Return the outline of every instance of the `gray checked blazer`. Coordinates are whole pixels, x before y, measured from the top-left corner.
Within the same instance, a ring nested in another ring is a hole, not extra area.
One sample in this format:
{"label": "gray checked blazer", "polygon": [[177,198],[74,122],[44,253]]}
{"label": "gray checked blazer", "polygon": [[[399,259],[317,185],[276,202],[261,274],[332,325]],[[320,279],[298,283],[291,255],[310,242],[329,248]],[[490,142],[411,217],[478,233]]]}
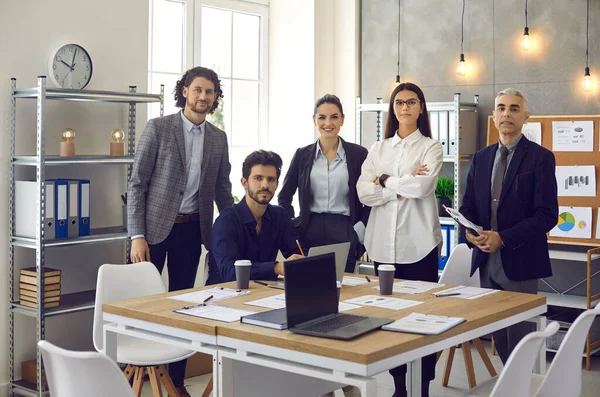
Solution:
{"label": "gray checked blazer", "polygon": [[[182,201],[187,179],[185,168],[185,145],[183,133],[183,123],[180,113],[149,120],[137,146],[132,173],[129,181],[127,202],[128,216],[128,237],[143,234],[149,244],[158,244],[166,238],[172,229]],[[211,247],[211,237],[213,221],[213,201],[220,210],[233,206],[230,177],[231,166],[229,162],[226,133],[206,121],[205,137],[201,170],[199,194],[199,212],[202,243],[207,247]]]}

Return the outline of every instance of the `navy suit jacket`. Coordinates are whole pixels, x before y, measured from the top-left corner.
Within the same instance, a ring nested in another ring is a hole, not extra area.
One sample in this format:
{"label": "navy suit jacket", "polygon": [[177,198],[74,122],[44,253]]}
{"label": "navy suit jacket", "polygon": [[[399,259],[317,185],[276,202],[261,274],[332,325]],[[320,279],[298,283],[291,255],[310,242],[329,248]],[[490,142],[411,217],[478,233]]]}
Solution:
{"label": "navy suit jacket", "polygon": [[[310,145],[298,149],[294,155],[278,196],[278,204],[286,210],[291,218],[300,238],[303,238],[309,223],[311,213],[310,208],[313,198],[310,177],[316,153],[318,141]],[[370,212],[370,207],[364,206],[359,200],[356,188],[362,165],[368,154],[368,150],[360,145],[347,142],[341,138],[339,138],[346,154],[348,174],[350,217],[353,224],[362,221],[366,227]],[[298,189],[300,209],[299,216],[295,218],[295,213],[291,200]],[[357,255],[361,256],[365,249],[361,246]]]}
{"label": "navy suit jacket", "polygon": [[[519,281],[548,277],[552,275],[546,234],[557,224],[558,216],[557,186],[555,175],[555,159],[553,153],[523,136],[517,145],[504,179],[497,215],[498,231],[505,245],[501,250],[501,258],[505,273],[510,280]],[[491,174],[498,144],[496,143],[477,152],[473,157],[467,180],[467,184],[460,212],[467,218],[487,230],[491,230]],[[488,254],[469,244],[473,249],[471,275],[488,260]]]}

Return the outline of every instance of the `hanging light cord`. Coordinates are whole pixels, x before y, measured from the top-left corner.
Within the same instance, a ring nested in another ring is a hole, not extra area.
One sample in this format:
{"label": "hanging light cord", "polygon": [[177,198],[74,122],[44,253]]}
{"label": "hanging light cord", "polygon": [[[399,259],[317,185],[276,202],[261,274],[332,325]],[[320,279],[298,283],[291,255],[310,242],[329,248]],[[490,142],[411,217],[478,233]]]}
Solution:
{"label": "hanging light cord", "polygon": [[465,1],[467,0],[463,0],[462,14],[461,21],[461,54],[464,54],[463,48],[464,36],[464,21],[465,5]]}
{"label": "hanging light cord", "polygon": [[400,42],[401,22],[401,0],[398,0],[398,11],[399,15],[398,20],[398,29],[397,42],[398,46],[397,67],[397,75],[401,74],[400,73],[399,68],[400,70]]}
{"label": "hanging light cord", "polygon": [[589,66],[589,51],[588,53],[589,45],[589,16],[590,2],[591,1],[587,0],[587,7],[586,36],[586,68],[590,67]]}
{"label": "hanging light cord", "polygon": [[528,28],[528,0],[526,0],[525,3],[525,27]]}

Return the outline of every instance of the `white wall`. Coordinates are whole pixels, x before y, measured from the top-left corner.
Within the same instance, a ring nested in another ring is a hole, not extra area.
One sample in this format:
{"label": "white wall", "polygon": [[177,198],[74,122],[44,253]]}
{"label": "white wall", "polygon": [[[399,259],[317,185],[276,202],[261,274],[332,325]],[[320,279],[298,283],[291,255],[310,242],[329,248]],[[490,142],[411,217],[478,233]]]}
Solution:
{"label": "white wall", "polygon": [[[93,61],[94,73],[88,89],[127,91],[129,85],[138,85],[138,92],[145,92],[147,87],[148,43],[148,0],[105,0],[100,2],[91,0],[58,0],[48,1],[21,0],[3,2],[0,6],[0,51],[4,58],[0,65],[0,224],[7,225],[8,221],[9,113],[10,77],[16,77],[18,88],[35,86],[37,76],[47,74],[48,59],[52,50],[60,44],[68,42],[79,43],[88,50]],[[105,104],[92,104],[58,101],[47,105],[47,154],[57,154],[61,131],[70,126],[77,132],[76,149],[78,154],[108,154],[110,131],[117,127],[127,130],[127,105]],[[123,245],[119,243],[102,244],[47,250],[47,265],[63,269],[63,294],[94,288],[97,269],[103,262],[123,263]],[[121,225],[120,194],[125,191],[125,168],[121,166],[90,166],[73,169],[52,169],[46,177],[87,177],[91,179],[92,198],[91,221],[93,227]],[[86,312],[48,319],[46,329],[47,339],[64,347],[75,349],[93,349],[91,342],[92,312]],[[5,395],[8,378],[8,312],[8,228],[4,227],[0,229],[0,291],[4,291],[0,296],[0,385],[0,395]],[[35,153],[35,101],[22,99],[17,101],[17,154],[31,154]],[[35,320],[16,315],[17,332],[15,362],[19,379],[21,360],[34,358]],[[19,249],[17,253],[17,268],[36,265],[33,251]],[[142,131],[146,118],[145,105],[138,105],[138,135]],[[31,176],[28,171],[19,173],[24,178]]]}

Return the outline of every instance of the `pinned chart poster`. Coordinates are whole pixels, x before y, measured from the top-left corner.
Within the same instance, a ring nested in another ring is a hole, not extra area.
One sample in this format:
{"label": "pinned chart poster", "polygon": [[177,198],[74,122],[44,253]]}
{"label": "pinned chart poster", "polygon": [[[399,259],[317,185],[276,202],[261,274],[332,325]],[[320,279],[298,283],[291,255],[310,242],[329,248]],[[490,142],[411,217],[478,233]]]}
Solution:
{"label": "pinned chart poster", "polygon": [[553,139],[553,144],[552,151],[592,152],[595,149],[593,148],[594,134],[593,121],[552,121]]}
{"label": "pinned chart poster", "polygon": [[556,166],[556,179],[558,187],[558,196],[587,197],[594,197],[596,193],[595,166],[591,165],[589,166]]}
{"label": "pinned chart poster", "polygon": [[550,232],[550,236],[572,238],[591,238],[592,224],[592,211],[591,207],[579,207],[559,206],[559,215],[557,224]]}
{"label": "pinned chart poster", "polygon": [[522,126],[522,133],[528,140],[536,143],[542,146],[542,135],[541,122],[528,122]]}

